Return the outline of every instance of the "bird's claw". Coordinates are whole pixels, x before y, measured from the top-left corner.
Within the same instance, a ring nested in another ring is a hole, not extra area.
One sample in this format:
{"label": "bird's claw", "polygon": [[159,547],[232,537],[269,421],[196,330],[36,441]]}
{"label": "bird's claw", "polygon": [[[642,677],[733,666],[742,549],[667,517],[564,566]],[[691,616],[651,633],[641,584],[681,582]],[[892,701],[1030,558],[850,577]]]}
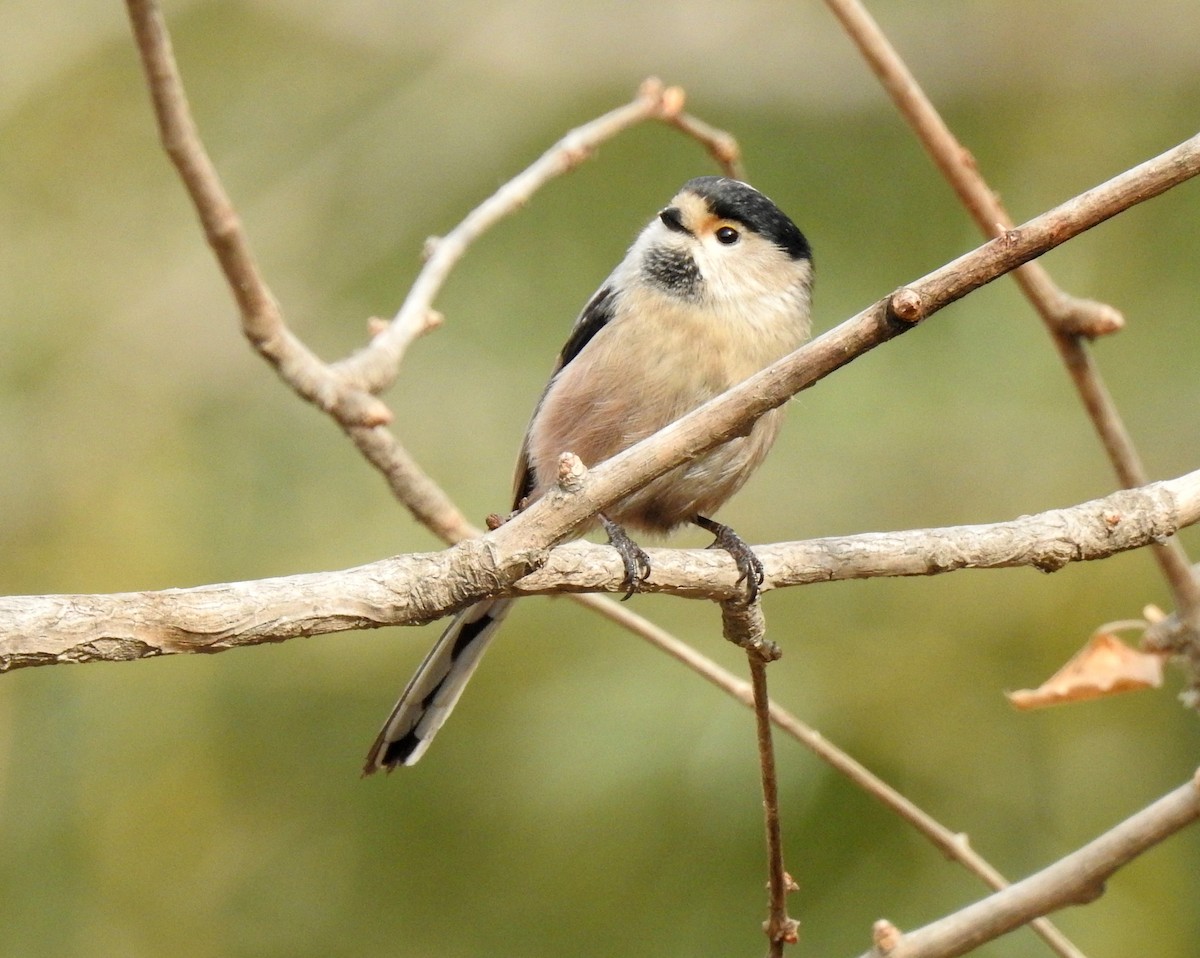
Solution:
{"label": "bird's claw", "polygon": [[609,544],[616,549],[622,559],[625,575],[622,581],[622,588],[626,591],[621,601],[626,601],[636,592],[651,573],[651,565],[648,555],[637,543],[632,540],[621,525],[601,515],[600,520],[609,538]]}
{"label": "bird's claw", "polygon": [[748,604],[753,603],[758,597],[761,586],[765,580],[765,570],[762,562],[746,542],[730,527],[702,516],[697,516],[693,522],[715,535],[714,541],[708,548],[725,550],[733,559],[740,573],[736,585],[746,582],[747,595],[746,600]]}

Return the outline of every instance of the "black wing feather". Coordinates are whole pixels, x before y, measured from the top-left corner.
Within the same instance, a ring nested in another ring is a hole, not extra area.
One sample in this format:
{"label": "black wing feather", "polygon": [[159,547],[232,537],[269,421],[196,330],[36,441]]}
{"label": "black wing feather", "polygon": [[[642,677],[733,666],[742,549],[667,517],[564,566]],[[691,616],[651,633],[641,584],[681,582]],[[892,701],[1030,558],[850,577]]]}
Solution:
{"label": "black wing feather", "polygon": [[[558,361],[533,413],[535,418],[553,378],[578,355],[602,328],[612,320],[616,311],[616,296],[611,286],[605,285],[599,289],[584,307],[559,355]],[[514,495],[513,508],[517,510],[538,485],[533,465],[529,459],[529,439],[527,430],[519,456],[514,481]]]}
{"label": "black wing feather", "polygon": [[615,297],[613,289],[609,286],[603,286],[592,298],[584,308],[576,322],[566,343],[561,352],[555,374],[574,359],[590,341],[615,315]]}

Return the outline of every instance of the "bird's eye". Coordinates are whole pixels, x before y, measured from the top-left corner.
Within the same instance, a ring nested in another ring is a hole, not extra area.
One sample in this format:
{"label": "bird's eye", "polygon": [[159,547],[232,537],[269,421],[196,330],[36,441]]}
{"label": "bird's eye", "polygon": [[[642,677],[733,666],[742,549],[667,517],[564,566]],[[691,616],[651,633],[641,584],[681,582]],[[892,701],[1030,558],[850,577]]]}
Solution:
{"label": "bird's eye", "polygon": [[727,225],[716,230],[715,235],[719,242],[724,245],[732,245],[738,242],[740,236],[739,231]]}

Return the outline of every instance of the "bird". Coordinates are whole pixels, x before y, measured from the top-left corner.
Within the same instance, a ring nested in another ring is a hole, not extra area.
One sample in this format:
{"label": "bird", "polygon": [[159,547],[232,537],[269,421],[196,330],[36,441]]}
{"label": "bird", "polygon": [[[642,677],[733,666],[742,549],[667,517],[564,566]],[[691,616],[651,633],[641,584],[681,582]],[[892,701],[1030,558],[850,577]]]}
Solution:
{"label": "bird", "polygon": [[[795,223],[767,196],[740,180],[718,175],[691,178],[645,227],[578,316],[530,420],[518,458],[514,482],[514,512],[537,500],[556,482],[561,455],[571,451],[589,469],[638,442],[801,346],[809,336],[813,265],[811,245]],[[625,529],[664,535],[685,524],[695,524],[715,535],[713,546],[731,553],[752,601],[764,577],[761,562],[733,530],[710,517],[756,470],[777,437],[785,410],[781,406],[762,415],[748,431],[667,472],[609,507],[596,518],[623,559],[627,599],[650,573],[649,559]],[[452,710],[515,599],[502,597],[481,599],[457,615],[419,666],[369,750],[362,774],[416,764]]]}

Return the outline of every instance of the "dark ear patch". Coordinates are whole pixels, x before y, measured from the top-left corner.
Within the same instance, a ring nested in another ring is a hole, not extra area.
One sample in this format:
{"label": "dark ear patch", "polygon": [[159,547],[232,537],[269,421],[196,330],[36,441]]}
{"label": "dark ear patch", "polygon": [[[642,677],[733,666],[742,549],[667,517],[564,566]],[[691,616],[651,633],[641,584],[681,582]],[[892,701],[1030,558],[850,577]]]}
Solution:
{"label": "dark ear patch", "polygon": [[702,282],[700,271],[691,255],[682,250],[663,247],[651,247],[646,251],[642,265],[642,274],[656,286],[663,288],[682,298],[689,298],[698,295]]}

